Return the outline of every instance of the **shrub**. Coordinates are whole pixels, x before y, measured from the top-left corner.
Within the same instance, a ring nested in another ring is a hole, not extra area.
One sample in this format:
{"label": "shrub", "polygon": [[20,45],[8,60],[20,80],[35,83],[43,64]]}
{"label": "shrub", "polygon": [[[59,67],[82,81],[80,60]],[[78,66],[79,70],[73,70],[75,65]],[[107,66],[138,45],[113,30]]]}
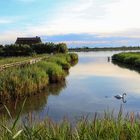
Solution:
{"label": "shrub", "polygon": [[6,45],[3,49],[3,55],[6,56],[26,56],[31,55],[33,51],[29,45],[22,45],[13,44],[9,45]]}
{"label": "shrub", "polygon": [[62,68],[62,67],[55,63],[51,62],[46,62],[44,61],[37,64],[37,65],[42,68],[45,69],[46,73],[49,75],[49,79],[50,83],[55,83],[65,79],[65,74]]}
{"label": "shrub", "polygon": [[67,45],[64,43],[58,43],[60,44],[56,44],[55,47],[55,52],[58,53],[67,53],[68,51]]}
{"label": "shrub", "polygon": [[50,59],[49,61],[56,63],[61,66],[63,70],[69,70],[70,68],[70,63],[67,62],[66,59],[61,57],[56,56],[51,58]]}

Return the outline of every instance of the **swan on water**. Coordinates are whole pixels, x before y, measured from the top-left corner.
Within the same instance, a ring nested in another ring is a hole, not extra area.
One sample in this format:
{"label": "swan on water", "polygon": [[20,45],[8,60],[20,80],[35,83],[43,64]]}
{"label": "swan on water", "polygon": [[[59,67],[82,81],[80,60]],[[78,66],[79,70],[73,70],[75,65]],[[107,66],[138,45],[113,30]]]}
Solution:
{"label": "swan on water", "polygon": [[113,96],[117,99],[123,99],[124,97],[125,95],[126,97],[126,93],[121,94],[123,95],[119,95]]}

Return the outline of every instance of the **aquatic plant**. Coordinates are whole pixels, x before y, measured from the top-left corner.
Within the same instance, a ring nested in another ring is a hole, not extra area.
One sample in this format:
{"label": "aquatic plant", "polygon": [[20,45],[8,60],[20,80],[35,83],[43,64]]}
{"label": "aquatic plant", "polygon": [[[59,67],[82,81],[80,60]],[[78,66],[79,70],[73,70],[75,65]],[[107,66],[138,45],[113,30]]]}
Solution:
{"label": "aquatic plant", "polygon": [[65,70],[67,70],[70,68],[71,64],[68,60],[67,62],[67,58],[70,54],[59,54],[55,55],[54,55],[47,59],[43,59],[43,60],[37,63],[30,65],[26,65],[22,67],[14,67],[1,72],[0,73],[0,102],[3,102],[9,99],[14,99],[23,97],[32,95],[47,87],[48,84],[55,83],[65,80],[67,73]]}
{"label": "aquatic plant", "polygon": [[56,63],[52,62],[47,62],[43,61],[39,63],[38,62],[37,66],[45,70],[46,73],[48,74],[50,83],[55,83],[65,79],[65,74],[61,66]]}
{"label": "aquatic plant", "polygon": [[126,64],[137,67],[140,67],[140,53],[138,52],[127,52],[129,53],[124,53],[114,54],[112,57],[113,61],[116,61],[117,62]]}
{"label": "aquatic plant", "polygon": [[[39,123],[33,123],[31,124],[30,122],[26,123],[24,122],[18,125],[17,123],[19,119],[19,113],[17,116],[15,120],[12,124],[7,125],[3,122],[1,122],[0,132],[0,138],[3,140],[11,139],[11,140],[16,138],[18,140],[37,140],[35,139],[44,140],[95,140],[139,140],[140,138],[140,130],[139,132],[140,127],[139,118],[135,116],[133,112],[124,116],[124,115],[121,109],[118,113],[118,115],[114,115],[113,112],[109,111],[105,111],[103,116],[101,116],[97,113],[96,112],[93,118],[89,120],[87,116],[86,117],[82,117],[77,121],[76,121],[74,125],[66,118],[64,118],[61,122],[57,123],[53,121],[49,118]],[[14,128],[11,132],[11,125],[15,127]],[[10,113],[7,108],[8,115],[9,114],[10,116]]]}

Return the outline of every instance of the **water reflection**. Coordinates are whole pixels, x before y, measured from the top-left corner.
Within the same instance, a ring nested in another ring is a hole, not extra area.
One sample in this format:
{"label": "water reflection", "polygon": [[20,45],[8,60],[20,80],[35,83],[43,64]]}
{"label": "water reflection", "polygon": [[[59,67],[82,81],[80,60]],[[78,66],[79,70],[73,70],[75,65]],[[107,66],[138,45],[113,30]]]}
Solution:
{"label": "water reflection", "polygon": [[114,97],[118,100],[120,100],[124,103],[128,102],[125,100],[125,96],[128,94],[124,93],[121,95],[115,95]]}
{"label": "water reflection", "polygon": [[111,57],[107,57],[107,61],[110,62],[111,62]]}
{"label": "water reflection", "polygon": [[[38,93],[35,95],[27,98],[26,102],[21,115],[27,114],[35,112],[41,112],[39,111],[43,110],[44,106],[47,105],[48,97],[51,95],[55,96],[59,96],[59,94],[60,94],[62,90],[66,88],[66,82],[64,81],[57,84],[54,84],[50,85],[43,91],[39,93]],[[21,108],[21,107],[23,103],[23,101],[17,99],[16,102],[11,101],[5,105],[8,107],[8,108],[10,112],[14,119],[15,116],[16,117],[17,114]],[[5,106],[1,106],[0,109],[0,115],[5,115],[3,116],[7,115],[6,116],[8,115],[5,108],[3,107]]]}
{"label": "water reflection", "polygon": [[113,64],[118,66],[122,68],[125,68],[126,70],[126,68],[133,71],[133,70],[139,73],[140,73],[140,68],[137,68],[133,66],[125,64],[120,63],[114,60],[112,60],[112,62]]}
{"label": "water reflection", "polygon": [[[78,64],[74,67],[70,69],[69,75],[64,83],[60,83],[57,85],[52,85],[43,92],[29,98],[28,98],[27,102],[23,111],[22,117],[24,117],[31,113],[35,116],[40,116],[46,118],[47,114],[55,121],[60,121],[66,115],[70,120],[78,116],[90,114],[91,116],[96,112],[103,112],[108,108],[117,112],[120,108],[120,104],[124,103],[123,104],[123,108],[124,106],[126,112],[130,112],[132,111],[136,112],[140,112],[140,85],[139,87],[140,79],[140,74],[132,69],[124,68],[109,61],[108,57],[112,58],[110,57],[115,53],[119,52],[90,52],[86,53],[79,53],[79,60]],[[15,103],[12,102],[8,104],[8,108],[12,111],[12,115],[16,116],[15,115],[20,106],[21,106],[22,102],[19,102],[15,111]],[[125,91],[127,94],[127,99],[119,100],[115,99],[114,96],[117,93],[122,93]],[[1,109],[0,114],[5,113],[5,109]],[[48,110],[49,107],[49,112]]]}

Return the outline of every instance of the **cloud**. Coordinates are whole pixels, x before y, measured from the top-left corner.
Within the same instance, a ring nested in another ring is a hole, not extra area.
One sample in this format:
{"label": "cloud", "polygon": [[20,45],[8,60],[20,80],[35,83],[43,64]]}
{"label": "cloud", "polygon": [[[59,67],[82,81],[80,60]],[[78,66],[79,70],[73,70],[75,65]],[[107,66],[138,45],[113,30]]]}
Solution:
{"label": "cloud", "polygon": [[91,45],[98,44],[103,44],[110,43],[110,41],[91,41],[93,40],[89,41],[81,41],[83,40],[76,41],[67,41],[63,40],[65,41],[60,41],[55,43],[63,43],[63,42],[69,45],[72,45],[70,44],[75,45],[81,44],[84,45],[88,45],[93,44]]}
{"label": "cloud", "polygon": [[113,32],[107,33],[102,33],[98,36],[101,37],[108,37],[112,36],[112,37],[116,36],[123,37],[136,38],[140,38],[140,28],[131,28],[133,29],[128,29],[120,31]]}
{"label": "cloud", "polygon": [[[34,11],[34,17],[33,19],[30,13],[30,19],[36,20],[36,23],[31,20],[23,21],[25,26],[18,26],[22,23],[18,22],[16,23],[19,28],[12,29],[8,31],[6,29],[1,35],[5,37],[0,37],[0,40],[4,42],[6,35],[10,40],[9,33],[10,31],[11,40],[13,40],[13,37],[25,35],[23,36],[45,36],[45,35],[49,36],[71,34],[71,33],[76,34],[87,34],[96,35],[96,39],[98,39],[94,41],[97,43],[101,43],[103,42],[96,42],[99,38],[104,38],[106,39],[112,36],[117,37],[140,38],[140,21],[139,17],[140,9],[139,10],[140,1],[138,0],[101,0],[73,0],[65,2],[60,1],[63,2],[58,6],[54,7],[50,7],[50,13],[46,13],[44,9],[44,14],[40,14],[36,11]],[[75,42],[73,40],[69,40],[67,43],[73,42],[73,43],[83,43],[87,40],[78,40]],[[28,2],[33,2],[37,0],[17,0],[15,1]],[[11,22],[7,20],[0,20],[0,24]],[[120,41],[125,44],[127,44],[127,41],[121,39]],[[88,44],[94,43],[93,40],[88,40]],[[44,1],[40,0],[40,5]],[[40,18],[35,15],[38,13]],[[47,5],[48,0],[45,4]],[[54,2],[56,1],[51,1]]]}
{"label": "cloud", "polygon": [[60,34],[79,33],[100,34],[108,34],[112,35],[116,33],[116,35],[120,33],[126,35],[131,33],[135,34],[135,30],[136,28],[140,28],[140,21],[139,16],[140,10],[138,7],[139,3],[140,4],[139,0],[129,0],[113,1],[104,0],[107,2],[102,2],[98,0],[77,0],[75,1],[70,3],[70,4],[63,7],[59,8],[55,11],[55,14],[49,22],[45,20],[37,25],[33,25],[29,27],[27,27],[26,31],[32,33],[32,30],[34,33],[43,34],[53,35]]}
{"label": "cloud", "polygon": [[1,17],[0,22],[0,24],[8,24],[14,22],[12,20],[6,19],[2,19]]}
{"label": "cloud", "polygon": [[1,37],[0,35],[0,44],[8,44],[15,43],[17,37],[22,37],[27,35],[16,30],[12,30],[11,31],[3,32]]}

